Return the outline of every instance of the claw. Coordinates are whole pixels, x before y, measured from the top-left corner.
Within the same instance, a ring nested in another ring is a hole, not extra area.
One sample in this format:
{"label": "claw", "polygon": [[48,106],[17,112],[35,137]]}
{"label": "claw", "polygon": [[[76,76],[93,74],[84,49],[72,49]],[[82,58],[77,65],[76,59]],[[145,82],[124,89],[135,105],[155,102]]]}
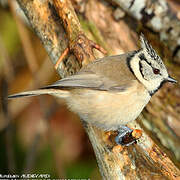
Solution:
{"label": "claw", "polygon": [[132,135],[133,130],[129,128],[126,126],[121,126],[118,130],[119,134],[115,137],[115,142],[120,145],[128,146],[136,142],[136,140]]}

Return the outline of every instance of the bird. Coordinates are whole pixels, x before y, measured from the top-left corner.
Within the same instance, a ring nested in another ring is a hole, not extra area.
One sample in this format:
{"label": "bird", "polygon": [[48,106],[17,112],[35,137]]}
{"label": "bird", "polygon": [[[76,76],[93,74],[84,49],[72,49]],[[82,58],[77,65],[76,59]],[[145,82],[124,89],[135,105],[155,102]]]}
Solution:
{"label": "bird", "polygon": [[39,89],[15,94],[8,96],[9,99],[21,97],[27,97],[48,94],[64,99],[67,104],[69,109],[79,115],[82,120],[92,125],[105,131],[118,131],[118,135],[114,138],[117,144],[129,146],[132,142],[124,144],[123,139],[128,133],[132,133],[132,129],[126,126],[128,123],[135,120],[139,115],[150,100],[151,98],[162,86],[165,82],[177,83],[177,81],[170,76],[162,60],[146,39],[142,33],[140,39],[141,48],[124,54],[104,57],[96,60],[81,68],[81,70],[75,74],[57,81],[53,84]]}

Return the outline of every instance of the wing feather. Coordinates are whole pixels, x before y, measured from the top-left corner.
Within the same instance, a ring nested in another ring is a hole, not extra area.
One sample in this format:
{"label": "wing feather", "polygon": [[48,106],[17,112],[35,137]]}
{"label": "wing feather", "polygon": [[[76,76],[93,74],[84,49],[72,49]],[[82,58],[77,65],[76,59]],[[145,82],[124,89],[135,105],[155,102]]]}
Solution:
{"label": "wing feather", "polygon": [[115,82],[110,79],[104,77],[93,73],[94,72],[81,72],[81,73],[71,76],[68,77],[58,81],[51,85],[47,86],[41,89],[47,89],[51,88],[58,89],[79,88],[87,88],[99,90],[110,91],[124,91],[128,88],[130,87],[133,82],[134,81],[130,81],[123,84],[119,85]]}

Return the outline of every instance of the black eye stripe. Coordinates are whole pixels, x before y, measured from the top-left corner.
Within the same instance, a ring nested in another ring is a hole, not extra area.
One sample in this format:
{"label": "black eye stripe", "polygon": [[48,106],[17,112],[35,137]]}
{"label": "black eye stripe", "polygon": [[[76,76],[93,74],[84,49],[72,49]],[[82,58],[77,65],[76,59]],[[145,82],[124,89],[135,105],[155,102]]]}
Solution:
{"label": "black eye stripe", "polygon": [[142,65],[140,61],[139,62],[139,70],[143,78],[144,78],[145,80],[144,75],[142,71]]}
{"label": "black eye stripe", "polygon": [[143,61],[143,60],[146,61],[147,64],[150,65],[151,69],[152,68],[154,74],[160,74],[160,73],[159,69],[153,68],[151,63],[147,61],[147,60],[144,54],[142,52],[139,56],[139,58],[142,60],[140,61],[139,62],[139,70],[142,76],[145,80],[147,80],[144,75],[142,71],[142,65],[141,61]]}
{"label": "black eye stripe", "polygon": [[[146,61],[146,63],[150,65],[154,73],[154,69],[155,69],[157,68],[153,68],[152,64],[149,62],[147,60],[144,54],[142,52],[139,56],[140,59]],[[159,73],[161,72],[157,73],[157,74],[161,74]],[[141,64],[141,66],[142,66],[142,65]],[[158,70],[159,70],[159,69],[158,68]]]}
{"label": "black eye stripe", "polygon": [[147,61],[147,59],[146,59],[144,54],[142,52],[139,56],[140,59],[143,60]]}
{"label": "black eye stripe", "polygon": [[152,68],[152,64],[149,62],[147,60],[144,54],[142,52],[139,56],[140,59],[146,61],[146,63],[150,65]]}
{"label": "black eye stripe", "polygon": [[143,68],[142,65],[141,61],[139,61],[139,70],[143,78],[143,79],[147,80],[144,75],[142,69]]}
{"label": "black eye stripe", "polygon": [[[146,80],[146,77],[145,79],[144,75],[142,71],[142,67],[143,69],[141,61],[139,61],[139,70],[143,78]],[[140,59],[145,61],[149,64],[147,61],[147,60],[144,54],[142,52],[139,56]]]}

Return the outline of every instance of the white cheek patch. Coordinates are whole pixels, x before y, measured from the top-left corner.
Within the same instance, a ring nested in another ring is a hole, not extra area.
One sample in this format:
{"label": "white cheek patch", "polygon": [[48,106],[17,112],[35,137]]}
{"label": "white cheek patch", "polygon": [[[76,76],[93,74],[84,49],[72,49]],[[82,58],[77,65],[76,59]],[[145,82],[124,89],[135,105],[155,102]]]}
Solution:
{"label": "white cheek patch", "polygon": [[142,67],[142,69],[143,77],[140,71],[139,62],[140,61],[139,54],[136,54],[132,59],[130,62],[131,68],[132,68],[134,73],[137,78],[146,88],[149,92],[153,92],[157,90],[159,87],[162,81],[162,79],[160,78],[155,78],[151,67],[147,67],[150,66],[148,63],[141,61],[143,62]]}
{"label": "white cheek patch", "polygon": [[148,65],[145,61],[141,61],[141,67],[142,65],[141,70],[142,74],[144,79],[146,80],[150,80],[150,76],[151,76],[153,72],[152,71],[152,67],[151,69],[150,65]]}

